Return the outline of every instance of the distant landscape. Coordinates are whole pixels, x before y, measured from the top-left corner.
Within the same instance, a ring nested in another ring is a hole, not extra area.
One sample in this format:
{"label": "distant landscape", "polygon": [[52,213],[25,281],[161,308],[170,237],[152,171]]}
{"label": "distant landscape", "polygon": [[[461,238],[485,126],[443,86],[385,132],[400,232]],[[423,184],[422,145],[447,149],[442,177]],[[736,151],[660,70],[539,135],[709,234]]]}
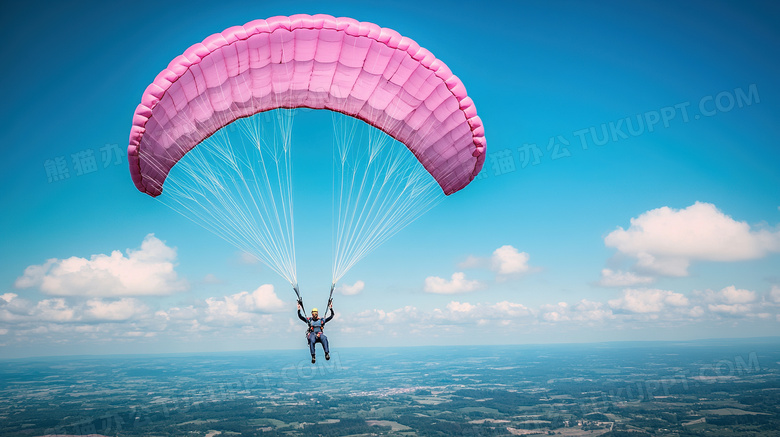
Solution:
{"label": "distant landscape", "polygon": [[765,339],[523,346],[479,346],[375,349],[355,348],[335,350],[331,360],[311,364],[306,350],[179,355],[56,357],[0,360],[0,433],[4,436],[304,436],[387,435],[403,436],[500,435],[622,436],[662,435],[677,436],[780,436],[780,338]]}

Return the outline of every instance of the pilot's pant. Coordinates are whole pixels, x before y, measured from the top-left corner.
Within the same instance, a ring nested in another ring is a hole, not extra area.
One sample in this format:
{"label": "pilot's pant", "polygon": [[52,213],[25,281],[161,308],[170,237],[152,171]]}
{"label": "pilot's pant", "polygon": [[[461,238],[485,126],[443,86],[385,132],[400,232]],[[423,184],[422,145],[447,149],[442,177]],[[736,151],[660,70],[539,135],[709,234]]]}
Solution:
{"label": "pilot's pant", "polygon": [[323,332],[319,336],[315,333],[309,333],[308,337],[311,355],[315,355],[315,346],[316,342],[320,342],[323,346],[324,352],[329,354],[329,347],[327,338]]}

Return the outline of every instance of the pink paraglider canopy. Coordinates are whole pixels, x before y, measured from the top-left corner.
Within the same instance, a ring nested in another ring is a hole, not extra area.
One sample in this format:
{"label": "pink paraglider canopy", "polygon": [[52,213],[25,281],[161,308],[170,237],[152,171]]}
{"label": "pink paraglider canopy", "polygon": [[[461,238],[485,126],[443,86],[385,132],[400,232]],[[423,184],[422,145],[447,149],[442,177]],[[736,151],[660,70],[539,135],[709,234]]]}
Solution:
{"label": "pink paraglider canopy", "polygon": [[169,171],[181,157],[206,138],[234,120],[272,109],[304,107],[336,111],[364,120],[405,144],[448,195],[465,187],[481,170],[485,157],[486,143],[482,123],[461,81],[439,60],[412,40],[375,24],[325,15],[296,15],[252,21],[243,26],[232,27],[192,46],[170,63],[146,89],[134,115],[128,150],[130,171],[136,188],[152,196],[158,196]]}

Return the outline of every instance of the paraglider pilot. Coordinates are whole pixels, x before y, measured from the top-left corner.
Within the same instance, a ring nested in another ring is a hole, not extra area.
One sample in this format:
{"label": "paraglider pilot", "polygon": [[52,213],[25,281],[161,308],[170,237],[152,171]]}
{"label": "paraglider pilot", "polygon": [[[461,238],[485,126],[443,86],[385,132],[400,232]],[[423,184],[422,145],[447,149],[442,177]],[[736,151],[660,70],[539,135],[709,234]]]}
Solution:
{"label": "paraglider pilot", "polygon": [[318,341],[321,343],[324,351],[326,360],[330,359],[328,342],[327,338],[323,332],[325,324],[333,318],[334,314],[332,306],[332,303],[329,303],[329,308],[331,313],[329,317],[323,319],[318,316],[318,309],[314,307],[311,311],[311,317],[304,317],[301,313],[302,306],[299,302],[298,307],[298,318],[308,324],[307,339],[309,343],[310,351],[312,359],[312,363],[315,363],[315,345]]}

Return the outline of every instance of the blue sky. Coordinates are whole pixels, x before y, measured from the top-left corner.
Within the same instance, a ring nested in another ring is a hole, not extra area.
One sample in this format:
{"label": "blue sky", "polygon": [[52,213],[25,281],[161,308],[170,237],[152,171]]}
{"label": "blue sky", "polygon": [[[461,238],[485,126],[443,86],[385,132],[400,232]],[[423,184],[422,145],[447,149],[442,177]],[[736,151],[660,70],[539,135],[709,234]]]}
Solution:
{"label": "blue sky", "polygon": [[[329,330],[333,346],[575,342],[621,340],[655,340],[776,335],[780,322],[780,150],[778,146],[780,15],[775,3],[691,2],[682,3],[482,2],[477,10],[472,3],[418,2],[220,2],[94,4],[80,8],[15,4],[2,17],[4,67],[0,171],[3,211],[0,229],[0,354],[4,357],[53,354],[271,349],[303,346],[301,323],[294,320],[294,293],[268,268],[244,261],[236,249],[135,189],[130,179],[125,154],[132,114],[145,88],[173,57],[212,33],[259,18],[305,12],[347,16],[397,30],[433,52],[463,80],[485,125],[488,151],[483,178],[445,201],[360,262],[342,281],[358,293],[335,296],[338,317]],[[327,298],[329,229],[317,220],[331,201],[303,193],[296,197],[298,265],[305,299],[321,306]],[[84,286],[63,285],[55,267],[82,265]],[[315,112],[296,117],[296,126],[329,128]],[[149,281],[139,288],[116,286],[119,273]],[[78,169],[72,157],[93,154],[96,169]],[[59,158],[69,171],[67,179],[46,173]],[[308,176],[302,172],[295,182],[305,188]]]}

